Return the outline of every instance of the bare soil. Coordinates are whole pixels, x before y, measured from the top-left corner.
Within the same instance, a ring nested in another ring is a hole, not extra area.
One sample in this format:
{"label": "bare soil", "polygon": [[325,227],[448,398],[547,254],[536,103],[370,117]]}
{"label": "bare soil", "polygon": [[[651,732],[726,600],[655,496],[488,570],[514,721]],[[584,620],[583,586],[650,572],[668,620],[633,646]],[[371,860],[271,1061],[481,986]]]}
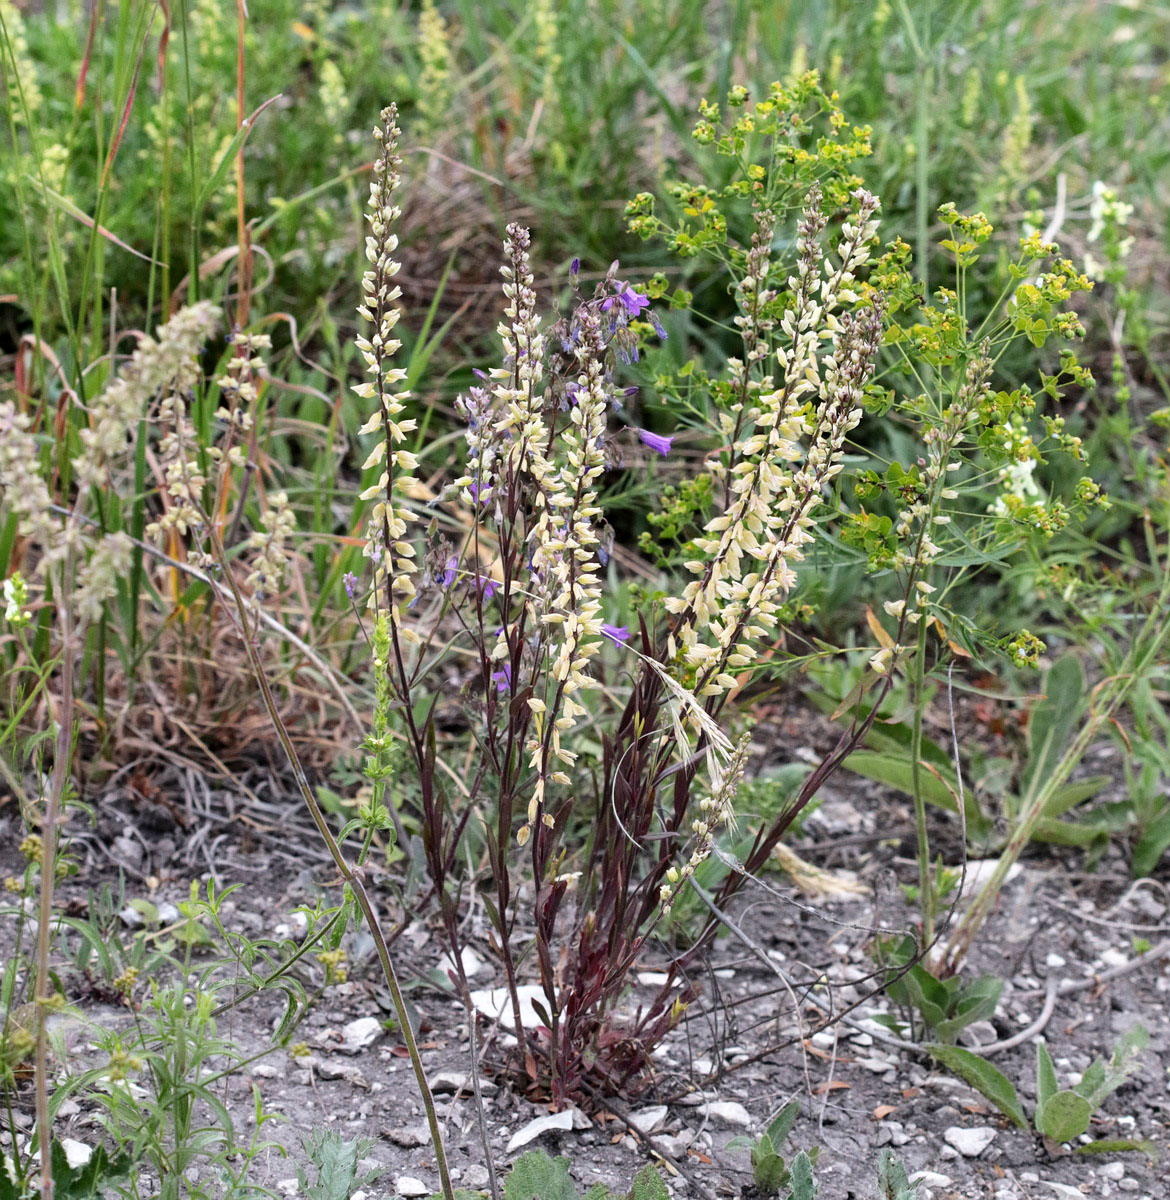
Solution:
{"label": "bare soil", "polygon": [[[800,1098],[803,1112],[786,1149],[818,1147],[822,1200],[874,1197],[877,1150],[892,1145],[911,1173],[923,1172],[919,1194],[943,1200],[1133,1196],[1138,1200],[1170,1197],[1170,958],[1126,969],[1140,948],[1170,937],[1168,875],[1134,884],[1116,848],[1086,872],[1081,854],[1037,848],[1006,888],[970,964],[1007,980],[994,1021],[972,1032],[982,1042],[1002,1040],[1033,1024],[1043,1007],[1049,979],[1084,985],[1058,999],[1044,1029],[991,1060],[1017,1085],[1027,1111],[1033,1106],[1035,1038],[1044,1036],[1065,1086],[1137,1021],[1151,1033],[1141,1067],[1094,1118],[1091,1137],[1148,1139],[1161,1150],[1161,1163],[1140,1152],[1086,1157],[1011,1127],[982,1097],[912,1049],[889,1044],[871,1018],[890,1011],[867,950],[875,928],[905,929],[912,919],[897,884],[913,880],[911,812],[904,798],[840,773],[792,848],[819,867],[849,872],[869,888],[864,896],[829,900],[804,898],[780,872],[745,887],[732,913],[738,931],[720,937],[695,981],[701,996],[655,1056],[657,1078],[637,1099],[617,1097],[595,1120],[579,1116],[576,1129],[543,1133],[527,1145],[570,1157],[577,1181],[626,1187],[643,1161],[657,1161],[677,1196],[752,1196],[748,1153],[735,1139],[758,1134],[787,1100]],[[244,885],[223,905],[227,925],[253,936],[272,936],[297,906],[337,892],[326,858],[318,854],[295,803],[259,767],[246,789],[175,779],[148,798],[124,786],[99,802],[95,829],[78,828],[69,848],[80,872],[63,883],[61,902],[84,917],[92,888],[122,876],[127,895],[160,904],[184,901],[193,877]],[[283,1122],[268,1129],[287,1154],[271,1151],[258,1165],[255,1182],[293,1196],[303,1134],[322,1128],[375,1139],[370,1161],[385,1173],[364,1191],[368,1200],[409,1193],[411,1179],[438,1186],[408,1059],[391,1029],[355,1055],[345,1051],[343,1029],[358,1017],[389,1018],[391,1007],[363,938],[354,935],[349,981],[328,989],[295,1034],[308,1053],[265,1052],[283,1005],[276,995],[260,995],[224,1017],[219,1030],[255,1060],[225,1083],[221,1096],[246,1130],[256,1087]],[[475,1190],[486,1186],[485,1156],[471,1083],[467,1013],[442,980],[444,947],[438,923],[426,909],[410,915],[394,948],[420,1021],[424,1060],[436,1091],[456,1183]],[[501,1031],[478,1019],[487,1136],[498,1168],[524,1150],[506,1150],[514,1135],[548,1112],[492,1078]],[[61,958],[62,979],[88,1019],[110,1027],[131,1020],[101,980],[82,978]],[[478,989],[503,985],[480,912],[470,911],[465,927],[480,967],[471,981]],[[101,1140],[93,1110],[71,1104],[58,1132],[91,1145]],[[0,807],[0,873],[17,870],[15,812]],[[651,997],[666,953],[648,952],[630,1005]],[[970,1158],[950,1144],[962,1128],[990,1131],[987,1147]],[[377,891],[389,921],[404,916],[399,881],[388,877]],[[22,1133],[31,1125],[31,1094],[26,1083],[16,1117]],[[0,920],[0,954],[11,954],[12,917]],[[84,1027],[71,1037],[77,1062],[89,1061]],[[940,822],[934,831],[945,852],[956,849],[953,832]],[[852,1024],[822,1025],[845,1009]]]}

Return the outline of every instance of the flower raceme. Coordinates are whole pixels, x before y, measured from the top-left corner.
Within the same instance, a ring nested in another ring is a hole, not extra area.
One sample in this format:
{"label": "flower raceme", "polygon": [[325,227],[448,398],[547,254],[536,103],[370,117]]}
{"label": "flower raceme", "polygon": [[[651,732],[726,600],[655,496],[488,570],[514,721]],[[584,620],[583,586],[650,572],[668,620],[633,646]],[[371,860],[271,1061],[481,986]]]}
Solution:
{"label": "flower raceme", "polygon": [[[614,361],[626,359],[628,320],[640,316],[650,301],[630,285],[607,277],[595,300],[579,304],[561,341],[568,359],[558,405],[556,371],[548,360],[529,259],[529,231],[513,223],[505,239],[503,363],[457,403],[466,423],[467,463],[452,489],[472,511],[493,524],[517,522],[528,575],[522,586],[504,586],[499,602],[504,622],[494,634],[487,687],[501,694],[530,689],[526,702],[532,718],[525,745],[532,787],[519,840],[527,841],[551,784],[566,784],[576,756],[565,740],[588,710],[582,696],[596,685],[590,667],[606,640],[624,646],[629,632],[602,622],[599,480],[604,469],[607,415],[625,393],[612,380]],[[772,218],[759,218],[745,280],[737,287],[746,357],[730,366],[742,399],[721,417],[733,450],[721,473],[726,505],[694,543],[703,556],[686,565],[699,577],[666,606],[676,618],[665,652],[694,671],[694,686],[668,692],[675,735],[694,729],[700,704],[735,685],[732,672],[755,661],[753,644],[778,622],[777,612],[792,587],[823,494],[841,470],[845,439],[860,420],[862,393],[872,372],[882,330],[882,297],[861,298],[858,274],[867,263],[876,228],[877,199],[859,188],[832,259],[821,242],[827,222],[816,185],[811,187],[799,224],[792,307],[779,319],[769,315],[776,293],[769,288]],[[708,766],[721,784],[729,751],[708,738]],[[666,456],[674,438],[639,429],[636,434],[648,449]],[[445,588],[462,574],[455,557],[441,574]],[[478,589],[481,608],[502,585]]]}
{"label": "flower raceme", "polygon": [[[637,359],[639,327],[659,328],[646,294],[617,275],[617,263],[549,337],[542,328],[525,227],[512,223],[504,240],[502,360],[456,403],[465,423],[466,466],[447,492],[471,513],[470,531],[462,549],[441,551],[424,577],[449,596],[462,584],[483,645],[482,686],[490,704],[511,708],[507,696],[522,698],[524,756],[528,771],[519,841],[526,842],[538,822],[553,823],[545,801],[551,785],[568,786],[576,758],[569,736],[591,709],[585,695],[597,686],[593,666],[607,642],[633,653],[627,629],[603,621],[604,524],[598,489],[605,468],[608,417],[629,394],[614,378],[620,365]],[[744,354],[729,366],[735,402],[719,416],[729,451],[712,472],[724,503],[694,543],[693,581],[666,605],[674,619],[647,666],[666,685],[667,741],[699,735],[718,794],[728,776],[731,745],[707,729],[702,707],[735,685],[734,673],[755,660],[755,646],[775,625],[807,546],[822,498],[841,469],[845,439],[860,420],[862,394],[871,374],[882,330],[883,300],[859,281],[875,237],[877,198],[859,188],[852,195],[853,206],[830,256],[820,187],[809,186],[797,228],[797,255],[784,308],[779,303],[772,252],[776,215],[762,208],[736,293]],[[354,391],[377,404],[362,432],[384,434],[364,465],[382,468],[379,480],[362,495],[374,501],[366,551],[378,565],[372,601],[401,618],[403,604],[416,597],[415,556],[402,494],[417,461],[403,444],[416,423],[403,418],[405,372],[392,366],[398,309],[394,192],[399,183],[395,111],[389,107],[376,134],[382,146],[371,184],[364,299],[360,311],[374,329],[357,343],[372,378]],[[653,454],[669,455],[675,437],[632,427],[639,441]],[[483,560],[489,546],[498,557],[490,565]]]}
{"label": "flower raceme", "polygon": [[[882,331],[882,300],[878,294],[858,308],[857,272],[866,265],[876,228],[877,197],[858,188],[854,217],[843,224],[836,267],[819,241],[826,224],[817,186],[811,187],[798,228],[794,303],[779,322],[787,340],[773,352],[778,373],[749,381],[744,363],[732,364],[742,397],[722,416],[725,433],[732,439],[730,458],[720,471],[728,502],[723,512],[709,521],[694,546],[704,555],[685,564],[696,577],[666,608],[680,618],[672,637],[687,664],[697,672],[699,696],[714,696],[736,685],[732,671],[754,662],[754,643],[777,624],[777,611],[796,581],[795,569],[812,537],[813,516],[827,487],[841,470],[845,438],[861,420],[863,390],[873,370]],[[764,239],[757,237],[748,260],[748,281],[739,290],[747,358],[764,361],[757,300],[769,272]]]}
{"label": "flower raceme", "polygon": [[415,549],[407,535],[407,525],[413,515],[399,499],[404,481],[418,467],[415,455],[402,448],[408,434],[417,428],[417,421],[400,417],[410,392],[396,389],[406,380],[406,370],[390,365],[402,343],[393,335],[400,316],[400,288],[392,282],[401,266],[393,257],[399,241],[392,228],[401,214],[393,196],[400,183],[401,160],[397,153],[399,134],[395,104],[381,112],[381,124],[373,133],[381,148],[373,167],[367,216],[370,232],[366,239],[366,256],[370,264],[362,279],[363,300],[357,311],[373,328],[369,336],[359,336],[355,343],[372,378],[352,388],[360,399],[376,403],[360,434],[383,433],[363,465],[363,470],[382,465],[379,480],[362,493],[362,499],[377,499],[369,518],[366,553],[376,565],[370,604],[383,603],[391,621],[397,623],[397,607],[414,596]]}

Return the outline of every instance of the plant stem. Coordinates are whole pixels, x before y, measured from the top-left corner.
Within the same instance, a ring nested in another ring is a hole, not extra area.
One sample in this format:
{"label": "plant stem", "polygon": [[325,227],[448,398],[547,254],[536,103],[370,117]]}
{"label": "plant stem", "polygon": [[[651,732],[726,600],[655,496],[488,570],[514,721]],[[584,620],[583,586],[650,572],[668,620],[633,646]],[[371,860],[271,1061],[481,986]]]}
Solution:
{"label": "plant stem", "polygon": [[926,659],[927,623],[920,620],[918,627],[918,638],[914,662],[914,673],[910,680],[914,714],[911,745],[911,762],[918,870],[919,904],[922,921],[922,947],[930,947],[934,939],[934,901],[930,846],[926,814],[926,804],[921,781]]}
{"label": "plant stem", "polygon": [[411,1061],[424,1107],[444,1200],[455,1200],[436,1111],[395,969],[375,911],[359,875],[351,866],[329,827],[328,822],[317,801],[274,697],[257,650],[253,628],[249,626],[249,609],[232,571],[218,530],[212,520],[207,527],[214,555],[220,566],[235,605],[251,670],[278,738],[293,770],[296,783],[311,817],[337,869],[350,888],[375,945],[376,952],[393,1001],[404,1043]]}
{"label": "plant stem", "polygon": [[49,1105],[47,1012],[50,990],[49,964],[55,879],[56,833],[70,774],[74,701],[73,688],[73,629],[67,585],[70,574],[70,556],[68,552],[59,575],[58,615],[62,637],[61,672],[61,697],[54,765],[43,821],[40,872],[40,887],[36,952],[36,982],[34,994],[36,1040],[35,1055],[35,1104],[40,1162],[42,1200],[52,1200],[51,1125]]}

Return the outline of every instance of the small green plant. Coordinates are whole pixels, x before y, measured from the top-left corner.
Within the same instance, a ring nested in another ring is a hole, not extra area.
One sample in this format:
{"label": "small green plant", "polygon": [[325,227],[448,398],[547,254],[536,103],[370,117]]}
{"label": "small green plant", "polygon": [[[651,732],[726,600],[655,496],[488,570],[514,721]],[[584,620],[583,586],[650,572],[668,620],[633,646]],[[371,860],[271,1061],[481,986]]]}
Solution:
{"label": "small green plant", "polygon": [[[1073,1141],[1087,1132],[1094,1112],[1106,1098],[1120,1087],[1137,1067],[1140,1054],[1148,1043],[1149,1035],[1142,1026],[1136,1025],[1118,1040],[1108,1062],[1097,1059],[1074,1087],[1062,1089],[1058,1085],[1053,1062],[1045,1044],[1038,1041],[1036,1055],[1036,1102],[1031,1124],[1039,1135],[1054,1146]],[[980,1092],[1019,1128],[1027,1130],[1030,1126],[1015,1087],[1007,1077],[983,1058],[959,1047],[935,1044],[926,1047],[941,1064]],[[1076,1148],[1079,1153],[1112,1152],[1132,1150],[1153,1154],[1155,1149],[1151,1142],[1131,1139],[1094,1140]]]}
{"label": "small green plant", "polygon": [[964,1028],[977,1021],[989,1019],[994,1015],[1004,982],[990,974],[967,980],[958,975],[939,979],[921,962],[913,962],[918,948],[910,934],[880,942],[879,957],[887,967],[887,993],[894,1002],[912,1011],[934,1040],[948,1044],[953,1043]]}
{"label": "small green plant", "polygon": [[904,1165],[887,1147],[879,1153],[878,1192],[879,1200],[918,1200],[919,1193],[917,1186],[910,1183]]}
{"label": "small green plant", "polygon": [[362,1172],[359,1168],[360,1161],[369,1155],[375,1144],[372,1139],[362,1137],[346,1142],[336,1130],[315,1131],[303,1140],[303,1147],[316,1171],[316,1181],[311,1183],[303,1168],[298,1168],[297,1173],[301,1194],[312,1200],[347,1200],[357,1190],[375,1181],[383,1173],[381,1168]]}
{"label": "small green plant", "polygon": [[[504,1183],[503,1200],[580,1200],[581,1195],[570,1176],[570,1160],[565,1157],[552,1158],[543,1149],[527,1153],[517,1160]],[[645,1166],[636,1176],[629,1191],[621,1194],[624,1200],[669,1200],[669,1193],[661,1178],[653,1166]],[[583,1200],[620,1200],[605,1184],[595,1184],[588,1189]]]}
{"label": "small green plant", "polygon": [[[122,1033],[98,1030],[94,1039],[105,1061],[73,1078],[53,1095],[53,1110],[71,1093],[77,1092],[98,1108],[98,1121],[120,1156],[127,1156],[141,1170],[132,1174],[116,1194],[135,1200],[143,1194],[144,1170],[157,1178],[159,1200],[218,1195],[240,1200],[262,1194],[248,1179],[250,1165],[266,1150],[282,1151],[278,1144],[263,1140],[268,1123],[278,1118],[264,1109],[259,1090],[253,1086],[252,1135],[243,1138],[215,1085],[243,1063],[238,1047],[220,1034],[215,1018],[216,987],[205,979],[162,986],[153,981],[130,1029]],[[183,974],[192,969],[188,956]],[[127,1000],[134,985],[127,983]]]}
{"label": "small green plant", "polygon": [[[799,1104],[793,1102],[784,1107],[761,1137],[754,1143],[745,1138],[734,1139],[732,1145],[751,1145],[754,1183],[760,1193],[771,1196],[784,1194],[785,1200],[814,1200],[820,1188],[815,1174],[819,1149],[797,1152],[787,1169],[776,1149],[788,1135],[799,1113]],[[504,1182],[503,1200],[582,1200],[581,1195],[570,1175],[571,1161],[566,1157],[553,1158],[541,1149],[524,1154],[515,1164]],[[670,1194],[655,1168],[647,1165],[637,1174],[628,1192],[614,1193],[605,1184],[595,1184],[585,1192],[583,1200],[667,1200]],[[893,1153],[887,1149],[880,1153],[878,1163],[879,1200],[916,1200],[917,1192],[908,1182],[905,1169]],[[482,1193],[457,1192],[457,1200],[478,1200]]]}
{"label": "small green plant", "polygon": [[[777,1195],[786,1187],[796,1187],[794,1174],[802,1172],[803,1168],[797,1168],[795,1159],[790,1169],[779,1149],[791,1131],[800,1113],[800,1107],[798,1101],[793,1101],[783,1107],[764,1133],[755,1141],[743,1137],[734,1139],[728,1146],[749,1146],[753,1178],[756,1188],[767,1195]],[[819,1150],[815,1148],[807,1156],[811,1166],[815,1166]]]}

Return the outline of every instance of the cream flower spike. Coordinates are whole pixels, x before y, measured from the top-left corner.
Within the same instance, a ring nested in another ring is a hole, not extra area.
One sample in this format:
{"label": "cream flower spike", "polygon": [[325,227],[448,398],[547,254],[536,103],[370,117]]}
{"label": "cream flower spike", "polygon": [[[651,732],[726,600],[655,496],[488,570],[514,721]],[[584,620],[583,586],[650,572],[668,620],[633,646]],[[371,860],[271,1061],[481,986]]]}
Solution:
{"label": "cream flower spike", "polygon": [[381,125],[372,132],[382,149],[373,166],[367,217],[371,232],[366,239],[366,255],[370,265],[362,280],[363,299],[357,311],[373,328],[369,336],[360,335],[354,340],[372,379],[352,387],[358,397],[376,404],[360,433],[382,432],[382,439],[364,462],[363,469],[384,465],[378,481],[360,494],[362,500],[376,500],[370,515],[365,552],[377,564],[369,601],[373,607],[384,602],[393,622],[397,610],[414,595],[415,549],[408,539],[408,523],[415,517],[399,500],[418,464],[414,455],[401,447],[408,434],[418,426],[415,420],[401,418],[409,391],[395,391],[406,379],[406,370],[389,365],[402,343],[392,335],[402,313],[396,304],[402,290],[391,282],[401,268],[393,256],[399,241],[391,229],[402,213],[393,198],[400,181],[401,160],[397,153],[399,131],[395,104],[381,112]]}

